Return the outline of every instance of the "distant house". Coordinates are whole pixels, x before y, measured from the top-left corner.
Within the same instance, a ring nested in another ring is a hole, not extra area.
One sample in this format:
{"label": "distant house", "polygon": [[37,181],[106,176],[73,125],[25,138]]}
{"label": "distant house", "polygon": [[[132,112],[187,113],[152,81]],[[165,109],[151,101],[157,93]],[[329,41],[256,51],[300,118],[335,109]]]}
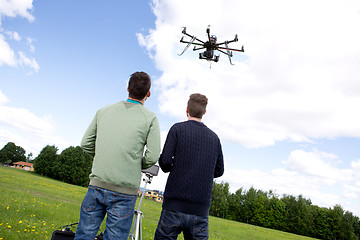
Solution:
{"label": "distant house", "polygon": [[153,200],[157,202],[161,202],[162,204],[163,200],[163,194],[160,192],[156,190],[150,190],[145,192],[145,196],[148,197]]}
{"label": "distant house", "polygon": [[33,163],[24,162],[20,161],[22,162],[17,162],[13,163],[13,166],[18,169],[22,169],[28,171],[34,171]]}

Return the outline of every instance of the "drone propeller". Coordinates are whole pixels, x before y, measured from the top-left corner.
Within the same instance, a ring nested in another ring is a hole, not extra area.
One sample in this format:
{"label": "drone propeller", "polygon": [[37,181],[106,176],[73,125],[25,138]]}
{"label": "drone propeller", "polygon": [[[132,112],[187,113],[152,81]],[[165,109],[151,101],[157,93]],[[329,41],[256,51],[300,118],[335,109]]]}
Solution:
{"label": "drone propeller", "polygon": [[236,33],[234,40],[234,42],[237,42],[238,41],[238,37]]}
{"label": "drone propeller", "polygon": [[183,27],[183,29],[182,33],[185,34],[186,32],[186,27]]}

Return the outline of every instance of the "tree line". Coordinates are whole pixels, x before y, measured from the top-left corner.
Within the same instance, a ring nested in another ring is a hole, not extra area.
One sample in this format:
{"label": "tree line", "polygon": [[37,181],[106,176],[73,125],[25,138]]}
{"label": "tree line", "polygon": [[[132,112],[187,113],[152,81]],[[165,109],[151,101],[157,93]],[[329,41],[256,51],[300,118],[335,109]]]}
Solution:
{"label": "tree line", "polygon": [[[359,217],[355,216],[349,211],[344,211],[340,205],[336,205],[332,208],[323,208],[312,204],[311,200],[305,198],[300,195],[296,197],[289,195],[278,196],[272,191],[267,192],[261,190],[257,190],[252,187],[248,190],[241,188],[234,193],[230,193],[228,183],[218,183],[214,182],[210,210],[210,215],[222,218],[292,233],[317,238],[328,240],[352,240],[360,239],[360,222]],[[48,145],[43,148],[38,156],[33,160],[31,160],[32,153],[25,157],[25,149],[10,142],[0,150],[0,163],[10,165],[15,162],[22,161],[29,161],[34,163],[34,167],[35,173],[75,185],[84,186],[88,186],[92,163],[92,157],[82,151],[79,146],[75,147],[72,146],[64,150],[58,155],[58,147]]]}
{"label": "tree line", "polygon": [[272,191],[267,192],[261,190],[257,190],[252,187],[248,190],[241,188],[234,193],[230,193],[228,183],[218,183],[214,182],[212,196],[210,211],[210,215],[222,218],[278,230],[311,237],[328,240],[352,240],[360,239],[360,222],[359,218],[348,211],[344,211],[340,205],[336,205],[332,208],[319,207],[312,204],[311,200],[304,198],[301,194],[297,197],[289,195],[278,196]]}
{"label": "tree line", "polygon": [[82,150],[79,146],[75,147],[71,146],[58,154],[58,147],[48,145],[44,147],[36,158],[32,160],[28,157],[25,156],[25,151],[22,147],[18,146],[11,142],[8,142],[0,151],[0,163],[8,165],[12,165],[12,163],[20,161],[27,161],[33,163],[35,173],[71,184],[82,186],[88,186],[89,180],[89,174],[91,173],[92,161],[92,157],[82,151]]}

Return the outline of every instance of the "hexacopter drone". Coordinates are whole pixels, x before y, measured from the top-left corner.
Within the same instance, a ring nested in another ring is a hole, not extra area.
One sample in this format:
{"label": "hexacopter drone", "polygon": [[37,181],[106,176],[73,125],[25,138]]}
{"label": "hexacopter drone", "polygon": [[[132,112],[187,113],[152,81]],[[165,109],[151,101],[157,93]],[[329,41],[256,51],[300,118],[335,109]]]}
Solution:
{"label": "hexacopter drone", "polygon": [[[190,45],[195,45],[193,51],[204,49],[207,49],[203,52],[199,54],[199,59],[205,59],[209,61],[211,61],[218,62],[219,58],[219,55],[214,55],[214,51],[216,50],[228,56],[231,65],[233,65],[231,61],[232,53],[232,51],[243,52],[244,52],[244,47],[243,45],[241,49],[233,49],[228,47],[228,44],[232,42],[238,42],[238,38],[236,34],[234,40],[221,42],[222,43],[217,43],[217,37],[214,35],[210,35],[210,28],[208,27],[206,31],[208,36],[208,41],[205,42],[191,35],[186,32],[186,28],[185,26],[182,32],[182,33],[187,36],[191,38],[190,41],[184,41],[182,36],[180,42],[183,43],[187,43],[187,45],[184,49],[180,54],[177,54],[180,56],[188,49]],[[221,47],[221,45],[225,45],[225,47]],[[227,50],[225,51],[222,50]]]}

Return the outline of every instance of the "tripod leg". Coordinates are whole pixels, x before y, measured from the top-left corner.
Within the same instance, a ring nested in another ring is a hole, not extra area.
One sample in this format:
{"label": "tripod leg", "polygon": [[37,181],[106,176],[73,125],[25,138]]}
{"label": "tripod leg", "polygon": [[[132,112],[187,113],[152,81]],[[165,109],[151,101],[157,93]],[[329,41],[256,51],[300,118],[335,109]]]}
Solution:
{"label": "tripod leg", "polygon": [[142,240],[142,217],[140,217],[139,225],[139,229],[140,233],[139,239]]}
{"label": "tripod leg", "polygon": [[135,239],[135,235],[134,234],[136,230],[137,232],[137,223],[139,216],[136,210],[134,216],[134,220],[132,228],[130,236],[129,234],[129,239],[133,240]]}
{"label": "tripod leg", "polygon": [[135,240],[138,240],[139,236],[139,232],[141,231],[140,220],[141,222],[141,214],[139,211],[137,217],[136,221],[135,236]]}

